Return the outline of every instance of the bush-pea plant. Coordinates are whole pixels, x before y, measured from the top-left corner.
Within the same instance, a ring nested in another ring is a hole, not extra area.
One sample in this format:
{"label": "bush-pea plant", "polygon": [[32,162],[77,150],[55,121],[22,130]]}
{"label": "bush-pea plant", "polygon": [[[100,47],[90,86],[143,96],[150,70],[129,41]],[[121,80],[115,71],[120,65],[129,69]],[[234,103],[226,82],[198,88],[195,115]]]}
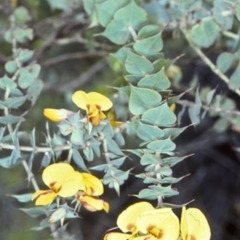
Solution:
{"label": "bush-pea plant", "polygon": [[[227,87],[238,95],[240,82],[238,21],[240,20],[240,5],[237,1],[167,0],[163,1],[111,0],[62,0],[56,1],[46,0],[52,9],[61,13],[60,17],[52,20],[51,24],[59,35],[66,33],[60,29],[64,26],[64,20],[70,21],[73,26],[70,37],[56,37],[57,33],[49,41],[58,44],[66,45],[72,42],[92,44],[88,49],[106,48],[104,53],[98,52],[97,57],[104,57],[106,50],[109,54],[108,61],[114,70],[125,79],[112,86],[112,96],[105,96],[94,91],[89,93],[84,89],[77,89],[71,97],[73,102],[80,109],[76,112],[64,108],[56,109],[49,105],[44,111],[45,116],[57,124],[57,130],[46,122],[45,143],[39,143],[36,138],[37,126],[28,135],[29,145],[21,144],[28,134],[21,127],[41,95],[44,84],[39,78],[41,67],[38,63],[38,57],[52,45],[46,41],[34,54],[34,42],[39,35],[38,30],[31,27],[32,16],[24,6],[18,6],[17,1],[9,1],[9,27],[4,34],[5,41],[12,46],[12,58],[6,60],[4,67],[6,72],[0,77],[1,100],[0,105],[2,112],[0,119],[0,146],[4,155],[0,161],[1,167],[9,169],[21,163],[26,171],[28,181],[32,184],[35,192],[13,196],[21,202],[35,201],[36,207],[21,209],[32,217],[45,216],[36,230],[50,227],[53,239],[73,239],[66,231],[66,223],[68,219],[77,218],[81,212],[81,205],[90,211],[104,210],[109,212],[109,204],[97,197],[103,193],[102,183],[120,195],[120,187],[128,178],[132,169],[122,171],[121,167],[130,154],[137,155],[143,171],[134,176],[143,180],[145,187],[134,195],[137,203],[141,199],[140,205],[132,205],[119,215],[117,222],[119,229],[128,234],[116,233],[117,239],[165,239],[163,232],[168,234],[167,225],[173,223],[172,239],[186,239],[192,235],[198,239],[210,239],[210,231],[204,215],[196,209],[183,209],[181,226],[170,208],[183,206],[172,205],[162,201],[179,193],[173,185],[184,177],[175,178],[171,168],[187,156],[174,156],[176,146],[173,140],[187,128],[176,127],[186,109],[193,124],[198,125],[209,110],[212,116],[219,115],[219,119],[215,126],[215,130],[222,131],[232,124],[237,130],[239,126],[239,113],[235,109],[235,103],[224,95],[216,94],[216,89],[200,88],[196,76],[191,83],[191,89],[184,89],[181,84],[181,69],[176,66],[178,55],[172,60],[165,57],[163,51],[165,42],[164,34],[172,34],[180,39],[185,39],[186,43],[217,76],[226,83]],[[49,190],[40,190],[33,173],[34,161],[39,153],[42,157],[41,164],[43,180]],[[223,46],[225,51],[220,53],[214,63],[204,52],[205,48]],[[91,36],[95,32],[95,37],[78,35],[76,27],[80,23],[89,27]],[[130,149],[126,147],[124,137],[138,139],[139,144],[136,148]],[[182,99],[184,94],[174,95],[172,91],[173,87],[190,96],[195,96],[195,103]],[[124,225],[129,216],[126,212],[131,212],[134,229],[129,229]],[[65,55],[60,59],[56,58],[44,63],[45,67],[69,57]],[[203,223],[199,231],[192,222],[191,216]],[[177,118],[174,111],[176,104],[182,105],[182,109]],[[90,173],[98,170],[102,175],[102,182]],[[146,217],[145,223],[155,227],[151,230],[140,221]],[[113,234],[105,234],[105,239],[116,239]],[[100,165],[97,160],[102,155],[106,162]],[[154,201],[157,209],[145,202],[149,200]],[[156,225],[165,215],[167,220],[160,225]],[[190,221],[192,228],[183,227]],[[195,235],[203,230],[205,235]],[[190,59],[192,53],[186,53]],[[92,167],[87,167],[90,162]],[[76,58],[80,56],[70,55]]]}

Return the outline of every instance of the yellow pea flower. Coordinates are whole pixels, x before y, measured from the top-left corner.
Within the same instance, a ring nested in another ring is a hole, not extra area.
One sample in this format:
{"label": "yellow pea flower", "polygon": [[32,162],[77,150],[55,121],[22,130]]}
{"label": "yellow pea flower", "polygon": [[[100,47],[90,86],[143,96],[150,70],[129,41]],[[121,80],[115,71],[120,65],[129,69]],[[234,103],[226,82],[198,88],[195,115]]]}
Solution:
{"label": "yellow pea flower", "polygon": [[135,233],[138,231],[136,223],[137,223],[137,220],[142,213],[149,210],[153,210],[154,208],[150,203],[146,202],[140,202],[132,205],[131,205],[118,216],[117,221],[117,225],[121,231],[125,233],[128,232]]}
{"label": "yellow pea flower", "polygon": [[195,208],[188,208],[186,211],[186,207],[182,207],[181,226],[181,235],[183,240],[193,240],[191,239],[198,240],[210,240],[211,234],[210,228],[207,220],[205,216],[199,209]]}
{"label": "yellow pea flower", "polygon": [[85,208],[89,211],[95,212],[96,211],[103,210],[106,212],[110,211],[109,210],[109,204],[103,200],[98,198],[97,196],[99,196],[103,194],[103,185],[101,181],[96,177],[91,174],[85,173],[81,173],[81,174],[83,178],[83,183],[80,189],[81,190],[78,195],[78,201],[80,201],[84,208]]}
{"label": "yellow pea flower", "polygon": [[42,176],[43,182],[51,189],[47,190],[40,190],[34,193],[32,197],[32,200],[36,199],[35,205],[47,205],[53,202],[57,196],[64,197],[70,197],[75,195],[81,187],[82,185],[83,178],[81,174],[73,169],[73,167],[67,163],[57,163],[50,165],[43,170]]}
{"label": "yellow pea flower", "polygon": [[149,234],[155,237],[156,239],[167,240],[172,239],[170,240],[175,240],[178,238],[179,234],[179,221],[177,217],[173,212],[171,208],[161,208],[143,212],[138,218],[136,224],[139,231],[144,234]]}
{"label": "yellow pea flower", "polygon": [[102,120],[106,118],[106,115],[101,111],[106,111],[110,109],[112,106],[112,102],[108,98],[101,94],[96,92],[85,93],[84,91],[76,91],[72,96],[72,100],[80,109],[85,110],[86,110],[88,116],[88,120],[92,123],[93,126],[98,126]]}
{"label": "yellow pea flower", "polygon": [[[135,239],[135,236],[138,232],[137,224],[137,220],[141,214],[142,213],[149,210],[153,210],[154,208],[150,203],[146,202],[141,202],[133,204],[126,209],[118,216],[117,223],[118,228],[124,233],[114,232],[108,233],[104,236],[104,240],[126,240]],[[146,238],[139,238],[139,240],[143,240],[145,239],[147,240],[146,236],[143,236]],[[132,234],[127,234],[125,233],[130,232]]]}
{"label": "yellow pea flower", "polygon": [[[146,202],[140,202],[130,206],[120,214],[117,220],[117,225],[123,233],[115,232],[111,232],[104,235],[104,240],[175,240],[179,239],[179,228],[181,227],[181,240],[210,240],[211,235],[209,226],[207,220],[204,215],[199,209],[195,208],[191,208],[187,209],[184,206],[182,210],[181,226],[177,217],[173,212],[171,208],[154,209],[150,203]],[[130,232],[131,234],[126,233]]]}
{"label": "yellow pea flower", "polygon": [[59,122],[65,119],[74,112],[64,109],[57,109],[45,108],[43,112],[44,116],[54,122]]}

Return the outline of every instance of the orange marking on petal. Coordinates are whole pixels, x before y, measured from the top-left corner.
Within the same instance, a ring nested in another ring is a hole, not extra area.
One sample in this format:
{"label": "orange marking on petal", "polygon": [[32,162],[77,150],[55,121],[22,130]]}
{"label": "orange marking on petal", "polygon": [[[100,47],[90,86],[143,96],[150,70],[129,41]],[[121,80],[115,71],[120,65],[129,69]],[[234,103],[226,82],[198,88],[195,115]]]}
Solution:
{"label": "orange marking on petal", "polygon": [[36,200],[41,196],[46,195],[55,191],[51,190],[47,190],[45,191],[44,192],[39,194],[35,199]]}

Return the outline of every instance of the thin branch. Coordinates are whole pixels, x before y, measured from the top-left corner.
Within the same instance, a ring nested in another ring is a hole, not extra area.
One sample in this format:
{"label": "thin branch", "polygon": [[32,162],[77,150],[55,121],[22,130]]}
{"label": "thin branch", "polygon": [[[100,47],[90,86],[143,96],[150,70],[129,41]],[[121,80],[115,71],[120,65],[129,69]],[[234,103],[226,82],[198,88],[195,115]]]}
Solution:
{"label": "thin branch", "polygon": [[40,65],[43,67],[51,67],[53,65],[58,64],[62,62],[77,59],[81,59],[93,57],[99,56],[97,57],[104,57],[108,54],[107,53],[103,51],[99,51],[97,52],[82,52],[72,53],[68,53],[58,56],[51,58],[47,60]]}
{"label": "thin branch", "polygon": [[[58,151],[69,150],[73,147],[70,145],[59,145],[61,146],[57,146],[50,148],[52,147],[37,147],[23,146],[19,146],[19,150],[25,152],[43,153],[49,152],[52,151]],[[0,143],[0,150],[4,149],[7,150],[13,150],[17,147],[15,145],[3,143]]]}
{"label": "thin branch", "polygon": [[[215,74],[219,76],[219,78],[225,82],[228,86],[230,83],[230,79],[218,69],[216,65],[205,55],[199,47],[192,43],[191,39],[190,39],[189,35],[186,30],[182,29],[181,29],[190,46],[191,46],[202,60],[207,66],[211,68],[211,69]],[[234,89],[236,90],[230,89],[240,96],[240,89]]]}
{"label": "thin branch", "polygon": [[66,92],[66,88],[69,91],[73,90],[77,88],[85,83],[90,79],[98,72],[104,68],[107,64],[105,59],[104,59],[100,61],[99,61],[89,68],[88,71],[82,74],[81,77],[68,81],[67,83],[54,85],[52,84],[45,84],[44,88],[42,92],[55,91],[55,92],[64,93]]}
{"label": "thin branch", "polygon": [[[240,116],[240,112],[239,111],[229,110],[224,110],[226,109],[211,107],[213,106],[202,105],[201,108],[208,111],[213,111],[219,113],[224,113],[234,116]],[[193,107],[197,106],[197,104],[193,102],[186,100],[179,100],[178,99],[177,104],[183,105],[181,106]]]}

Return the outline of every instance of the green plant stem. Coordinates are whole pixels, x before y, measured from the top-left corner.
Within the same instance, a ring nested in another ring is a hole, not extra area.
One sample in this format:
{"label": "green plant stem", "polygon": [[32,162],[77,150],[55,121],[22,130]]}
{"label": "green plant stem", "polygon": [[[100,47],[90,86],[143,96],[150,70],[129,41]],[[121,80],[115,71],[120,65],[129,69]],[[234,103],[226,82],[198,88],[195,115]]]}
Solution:
{"label": "green plant stem", "polygon": [[103,133],[101,133],[101,139],[103,143],[103,145],[104,155],[107,163],[110,164],[111,161],[109,157],[108,152],[107,142]]}
{"label": "green plant stem", "polygon": [[[215,74],[219,76],[219,78],[225,82],[228,86],[230,83],[230,79],[218,69],[216,65],[205,55],[199,47],[192,43],[191,39],[188,33],[185,29],[181,29],[185,37],[189,44],[194,50],[206,65],[211,68],[211,69]],[[240,96],[240,89],[234,89],[236,90],[230,89]]]}
{"label": "green plant stem", "polygon": [[[40,147],[36,146],[36,147],[25,146],[21,146],[20,145],[19,150],[25,152],[44,153],[52,151],[58,151],[65,150],[69,150],[73,147],[70,145],[59,145],[61,146],[51,147]],[[15,149],[15,145],[3,143],[0,143],[0,149],[10,150],[14,150]]]}
{"label": "green plant stem", "polygon": [[[201,108],[208,111],[211,111],[219,113],[223,113],[228,114],[234,116],[240,116],[240,112],[238,111],[231,110],[227,110],[220,108],[216,108],[212,106],[202,105]],[[181,106],[193,107],[197,106],[197,104],[193,102],[186,100],[179,100],[178,99],[177,104],[183,105]]]}

